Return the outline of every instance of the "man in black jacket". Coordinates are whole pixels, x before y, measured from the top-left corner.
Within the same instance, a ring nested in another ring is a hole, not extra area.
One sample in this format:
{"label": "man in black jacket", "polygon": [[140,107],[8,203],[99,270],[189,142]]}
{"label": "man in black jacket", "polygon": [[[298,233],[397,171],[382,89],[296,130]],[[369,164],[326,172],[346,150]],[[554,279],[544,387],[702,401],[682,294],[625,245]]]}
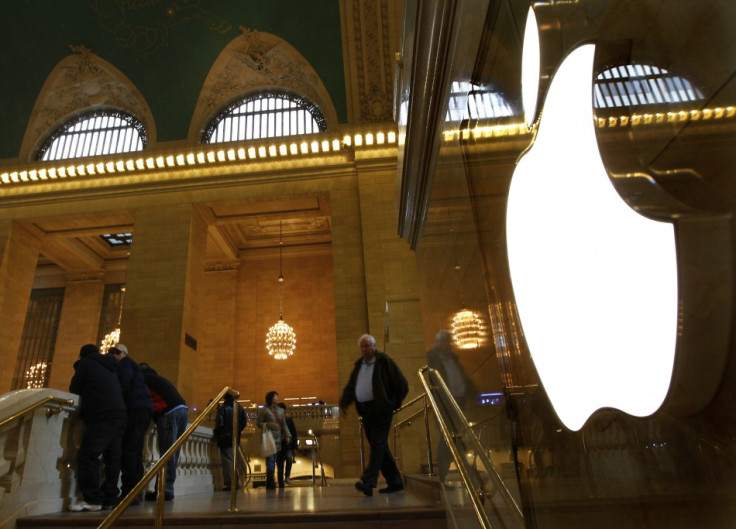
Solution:
{"label": "man in black jacket", "polygon": [[354,402],[358,413],[362,417],[365,433],[371,449],[369,462],[360,480],[355,483],[355,487],[367,496],[372,496],[373,490],[377,485],[379,470],[386,480],[388,486],[378,491],[383,494],[404,490],[403,482],[388,445],[388,440],[394,411],[399,409],[408,392],[408,382],[394,361],[386,354],[376,350],[376,342],[373,336],[365,334],[359,339],[358,344],[363,357],[357,360],[340,400],[340,407],[345,414],[348,406]]}
{"label": "man in black jacket", "polygon": [[[83,502],[68,506],[71,511],[98,511],[103,507],[112,507],[118,502],[121,450],[121,438],[126,426],[127,414],[122,392],[116,373],[116,361],[111,357],[100,354],[99,349],[93,344],[87,344],[80,349],[79,358],[74,365],[75,372],[70,383],[69,392],[80,395],[80,408],[85,427],[84,435],[77,455],[78,465],[77,476],[79,490],[83,497]],[[105,480],[100,485],[99,456],[103,456]]]}
{"label": "man in black jacket", "polygon": [[[138,483],[144,475],[143,459],[142,455],[145,435],[150,424],[153,413],[153,405],[151,395],[145,383],[140,367],[133,359],[128,356],[128,351],[125,345],[119,343],[110,348],[108,352],[117,361],[117,375],[122,389],[128,417],[126,428],[122,438],[121,475],[122,487],[121,496],[125,497]],[[135,499],[132,504],[137,504],[140,499]]]}
{"label": "man in black jacket", "polygon": [[[140,367],[146,384],[153,400],[154,416],[157,428],[158,446],[160,457],[164,454],[186,430],[188,425],[188,408],[184,399],[173,384],[167,379],[159,374],[146,363],[140,363]],[[166,469],[165,501],[170,501],[174,499],[174,486],[180,449],[169,459]],[[156,492],[147,492],[144,497],[148,501],[154,501],[156,497]]]}

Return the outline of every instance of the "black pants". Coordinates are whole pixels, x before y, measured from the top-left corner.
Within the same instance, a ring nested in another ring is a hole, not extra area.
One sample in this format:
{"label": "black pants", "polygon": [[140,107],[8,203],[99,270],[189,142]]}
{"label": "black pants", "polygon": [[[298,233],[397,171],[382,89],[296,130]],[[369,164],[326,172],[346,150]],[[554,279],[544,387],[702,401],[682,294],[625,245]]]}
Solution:
{"label": "black pants", "polygon": [[153,411],[143,408],[128,410],[128,417],[126,427],[122,437],[121,475],[122,485],[122,490],[121,495],[126,496],[135,486],[143,476],[143,463],[142,452],[145,435],[150,425]]}
{"label": "black pants", "polygon": [[365,484],[371,487],[376,487],[379,471],[383,474],[388,486],[397,486],[402,484],[401,476],[388,446],[388,442],[393,416],[393,412],[383,413],[377,413],[372,410],[370,404],[358,403],[358,410],[363,420],[364,429],[370,448],[370,456],[368,464],[361,479]]}
{"label": "black pants", "polygon": [[[92,504],[102,504],[106,502],[114,502],[118,495],[118,482],[120,475],[122,436],[126,426],[126,417],[120,417],[107,420],[85,423],[85,430],[82,442],[77,455],[78,463],[78,486],[85,502]],[[99,459],[102,454],[104,465],[104,483],[100,483],[100,472]]]}

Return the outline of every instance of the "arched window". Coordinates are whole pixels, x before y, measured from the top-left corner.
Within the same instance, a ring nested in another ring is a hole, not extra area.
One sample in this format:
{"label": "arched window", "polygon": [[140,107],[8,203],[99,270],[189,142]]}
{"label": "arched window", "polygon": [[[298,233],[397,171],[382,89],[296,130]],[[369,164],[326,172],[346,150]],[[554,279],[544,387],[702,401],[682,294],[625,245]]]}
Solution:
{"label": "arched window", "polygon": [[121,111],[99,110],[72,119],[63,125],[52,134],[38,151],[37,159],[47,161],[78,158],[140,151],[145,148],[146,138],[145,130],[140,122],[130,114]]}
{"label": "arched window", "polygon": [[596,76],[594,95],[594,108],[612,108],[649,105],[685,104],[698,101],[704,98],[703,94],[686,79],[682,77],[670,74],[667,70],[647,65],[625,65],[608,69]]}
{"label": "arched window", "polygon": [[202,143],[217,143],[325,132],[326,122],[319,108],[309,100],[284,92],[262,92],[241,99],[228,107],[214,118],[204,132],[202,138]]}

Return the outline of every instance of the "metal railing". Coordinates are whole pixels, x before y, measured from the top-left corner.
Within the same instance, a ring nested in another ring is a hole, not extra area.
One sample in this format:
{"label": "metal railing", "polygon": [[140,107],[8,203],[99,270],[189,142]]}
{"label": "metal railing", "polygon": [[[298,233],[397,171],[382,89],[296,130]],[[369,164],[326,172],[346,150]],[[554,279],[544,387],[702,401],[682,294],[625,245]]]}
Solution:
{"label": "metal railing", "polygon": [[320,486],[326,486],[326,479],[319,447],[319,442],[312,429],[308,430],[308,435],[311,439],[311,444],[312,476],[312,485],[316,486],[316,467],[320,467]]}
{"label": "metal railing", "polygon": [[401,466],[400,470],[403,470],[403,459],[400,449],[399,436],[401,428],[411,426],[413,420],[420,415],[423,415],[427,445],[428,476],[434,476],[433,459],[430,429],[429,424],[429,412],[430,408],[428,402],[426,394],[421,394],[405,404],[398,410],[396,410],[395,414],[422,400],[422,409],[416,411],[409,416],[398,422],[393,426],[394,448],[394,452],[397,456],[398,461]]}
{"label": "metal railing", "polygon": [[[456,446],[456,440],[461,439],[468,442],[473,448],[476,456],[486,469],[496,489],[509,507],[515,519],[523,525],[524,518],[521,509],[491,462],[488,454],[483,448],[464,414],[453,397],[441,375],[435,370],[425,366],[417,372],[433,410],[443,439],[450,451],[459,473],[464,486],[472,503],[473,509],[480,524],[486,529],[491,529],[492,525],[484,507],[485,499],[491,495],[486,491],[483,481],[479,480],[477,488],[470,473],[469,465]],[[465,433],[465,437],[448,426],[435,395],[438,391],[444,402],[449,403],[450,410],[460,423],[460,431]],[[430,375],[436,377],[437,383],[433,385],[429,379]]]}
{"label": "metal railing", "polygon": [[0,421],[0,428],[27,414],[31,413],[38,408],[50,403],[58,405],[56,408],[49,407],[46,411],[47,418],[60,413],[64,410],[64,406],[72,407],[75,403],[73,399],[64,399],[59,397],[49,396],[23,409]]}
{"label": "metal railing", "polygon": [[[118,519],[127,508],[142,492],[154,476],[158,476],[156,504],[154,515],[154,528],[159,529],[163,528],[163,513],[165,497],[166,466],[169,461],[212,410],[218,405],[220,400],[227,394],[232,394],[236,400],[240,393],[226,386],[207,406],[199,416],[195,418],[185,431],[169,448],[143,477],[135,487],[128,493],[99,525],[97,529],[107,529]],[[231,500],[228,512],[238,512],[235,506],[236,496],[236,487],[232,486],[231,491]],[[236,448],[237,436],[237,409],[234,404],[233,448]],[[232,476],[235,484],[237,483],[236,464],[236,458],[234,455],[233,460]]]}

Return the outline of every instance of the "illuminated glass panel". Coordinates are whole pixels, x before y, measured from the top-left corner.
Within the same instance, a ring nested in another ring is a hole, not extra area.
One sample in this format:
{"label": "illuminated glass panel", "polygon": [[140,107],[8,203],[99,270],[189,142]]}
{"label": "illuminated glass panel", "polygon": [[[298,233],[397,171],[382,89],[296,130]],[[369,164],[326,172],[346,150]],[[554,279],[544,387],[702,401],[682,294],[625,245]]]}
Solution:
{"label": "illuminated glass panel", "polygon": [[111,247],[116,247],[126,245],[130,245],[132,242],[132,233],[126,232],[128,233],[106,234],[101,235],[101,238],[107,242]]}
{"label": "illuminated glass panel", "polygon": [[667,70],[647,65],[627,65],[611,68],[597,75],[594,87],[594,108],[611,108],[653,105],[680,104],[694,102],[704,99],[702,92],[695,87],[685,78],[669,74]]}
{"label": "illuminated glass panel", "polygon": [[140,151],[145,148],[146,140],[146,134],[143,125],[131,115],[120,111],[98,111],[77,117],[63,125],[52,134],[39,150],[37,159],[45,161],[61,160]]}
{"label": "illuminated glass panel", "polygon": [[513,115],[513,111],[502,95],[496,92],[482,90],[477,86],[467,82],[452,82],[446,121],[451,122],[460,122],[467,119],[478,120],[494,119]]}
{"label": "illuminated glass panel", "polygon": [[269,92],[249,96],[240,100],[227,108],[214,118],[203,134],[202,143],[218,143],[317,133],[326,131],[326,122],[319,108],[309,100],[284,92]]}

